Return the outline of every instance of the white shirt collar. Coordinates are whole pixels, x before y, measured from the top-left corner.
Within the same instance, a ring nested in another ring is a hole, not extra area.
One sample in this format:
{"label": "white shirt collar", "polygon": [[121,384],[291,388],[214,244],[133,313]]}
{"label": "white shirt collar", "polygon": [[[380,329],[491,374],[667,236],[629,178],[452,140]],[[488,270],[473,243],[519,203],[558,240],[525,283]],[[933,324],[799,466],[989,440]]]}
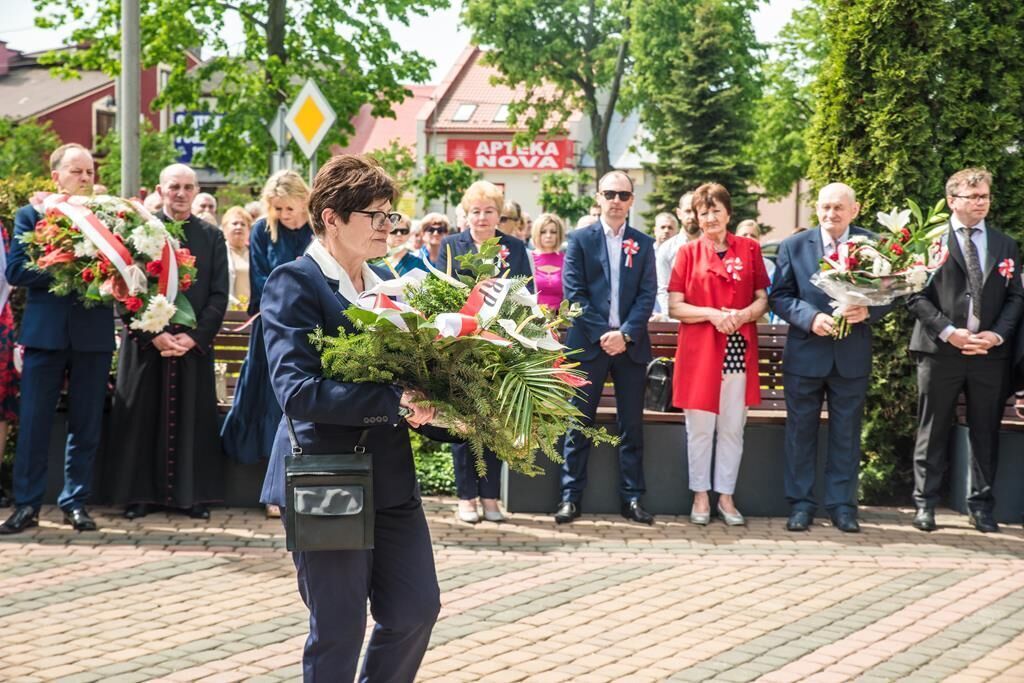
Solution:
{"label": "white shirt collar", "polygon": [[602,217],[599,221],[603,231],[607,239],[620,240],[623,238],[627,224],[624,222],[617,234],[617,236],[612,230],[604,221]]}
{"label": "white shirt collar", "polygon": [[[310,256],[321,270],[326,278],[339,281],[338,291],[348,302],[355,303],[362,292],[357,292],[348,274],[334,258],[318,238],[314,238],[307,249],[306,254]],[[364,291],[372,288],[381,282],[381,278],[364,262],[362,266],[363,283]]]}
{"label": "white shirt collar", "polygon": [[840,243],[848,241],[850,237],[850,227],[848,226],[838,240],[834,240],[828,230],[823,226],[819,228],[823,247],[828,247],[830,246],[835,247]]}
{"label": "white shirt collar", "polygon": [[[950,224],[953,230],[957,231],[962,228],[966,227],[958,218],[955,214],[952,214],[950,218]],[[985,224],[985,219],[983,219],[973,227],[983,233],[985,232],[986,225]]]}

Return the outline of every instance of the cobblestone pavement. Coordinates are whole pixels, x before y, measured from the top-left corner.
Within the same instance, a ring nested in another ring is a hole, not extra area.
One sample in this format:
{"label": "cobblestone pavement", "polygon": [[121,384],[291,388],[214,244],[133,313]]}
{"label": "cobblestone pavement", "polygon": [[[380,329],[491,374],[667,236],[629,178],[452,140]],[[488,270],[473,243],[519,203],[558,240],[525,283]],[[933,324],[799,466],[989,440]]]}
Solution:
{"label": "cobblestone pavement", "polygon": [[[1024,533],[1018,525],[991,536],[970,530],[962,516],[939,514],[940,531],[927,535],[910,528],[911,510],[864,508],[862,535],[845,535],[822,523],[806,534],[786,533],[783,519],[753,519],[747,528],[695,527],[682,518],[661,517],[652,529],[609,516],[588,516],[570,526],[556,527],[548,516],[512,515],[510,523],[467,526],[454,521],[452,500],[427,499],[444,606],[419,676],[423,681],[935,681],[1024,681]],[[297,593],[279,522],[264,519],[260,510],[215,510],[209,523],[159,513],[131,523],[110,510],[95,509],[100,532],[77,534],[61,524],[59,510],[45,507],[40,528],[16,537],[0,537],[0,681],[62,680],[67,682],[297,680],[307,615]]]}

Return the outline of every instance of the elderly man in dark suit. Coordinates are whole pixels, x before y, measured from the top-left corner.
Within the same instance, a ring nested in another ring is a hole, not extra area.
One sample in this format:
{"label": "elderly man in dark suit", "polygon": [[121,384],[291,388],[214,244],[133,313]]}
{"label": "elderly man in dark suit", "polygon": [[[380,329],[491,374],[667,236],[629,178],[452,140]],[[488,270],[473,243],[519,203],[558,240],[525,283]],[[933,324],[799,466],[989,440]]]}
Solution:
{"label": "elderly man in dark suit", "polygon": [[[619,456],[621,513],[626,519],[652,525],[655,519],[641,506],[640,497],[645,491],[643,467],[643,398],[646,366],[652,356],[646,328],[658,293],[653,238],[628,225],[629,210],[634,200],[632,180],[622,171],[611,171],[600,179],[597,196],[602,213],[598,222],[570,233],[563,271],[564,297],[582,308],[582,315],[575,320],[567,335],[566,347],[580,351],[571,357],[579,361],[590,382],[575,402],[588,424],[594,420],[605,380],[610,372],[615,386],[618,425],[621,442]],[[580,515],[591,441],[577,431],[569,431],[564,442],[562,476],[562,497],[555,515],[556,523],[569,523]]]}
{"label": "elderly man in dark suit", "polygon": [[819,270],[820,259],[854,236],[873,236],[869,231],[850,225],[860,211],[853,188],[839,182],[822,187],[816,204],[820,228],[803,231],[784,240],[778,252],[777,266],[769,298],[771,309],[789,325],[783,360],[783,382],[787,413],[785,441],[785,493],[792,510],[785,528],[791,531],[807,531],[812,523],[817,507],[814,495],[819,424],[823,401],[827,396],[829,432],[825,477],[824,505],[835,527],[844,532],[860,532],[856,514],[862,416],[870,372],[872,335],[869,323],[885,314],[891,307],[844,306],[840,309],[851,326],[850,334],[840,340],[833,337],[834,323],[830,297],[810,282],[810,277]]}
{"label": "elderly man in dark suit", "polygon": [[[113,312],[110,306],[85,307],[77,295],[56,296],[47,291],[53,279],[47,274],[32,268],[19,236],[32,231],[40,217],[32,206],[24,206],[16,213],[14,235],[5,273],[10,285],[27,288],[27,300],[18,341],[25,346],[22,376],[19,432],[14,468],[14,489],[15,513],[0,526],[0,534],[14,534],[36,525],[45,490],[47,461],[54,414],[61,389],[68,378],[68,438],[65,452],[64,487],[57,500],[67,523],[80,532],[98,528],[85,508],[90,492],[94,459],[100,443],[104,399],[114,346]],[[93,158],[82,145],[65,144],[51,154],[51,176],[60,192],[75,195],[91,194],[94,179]]]}
{"label": "elderly man in dark suit", "polygon": [[999,531],[992,513],[995,503],[992,491],[997,465],[998,438],[1001,416],[1010,385],[1012,337],[1024,311],[1024,293],[1020,278],[1020,260],[1016,241],[986,223],[991,199],[992,175],[983,169],[969,168],[953,174],[946,183],[947,202],[951,210],[950,229],[945,238],[950,256],[923,291],[908,298],[908,307],[916,319],[910,347],[917,361],[919,424],[914,456],[916,514],[912,525],[927,532],[936,529],[934,511],[947,459],[948,439],[960,391],[966,395],[971,467],[971,490],[967,500],[971,525],[983,532]]}

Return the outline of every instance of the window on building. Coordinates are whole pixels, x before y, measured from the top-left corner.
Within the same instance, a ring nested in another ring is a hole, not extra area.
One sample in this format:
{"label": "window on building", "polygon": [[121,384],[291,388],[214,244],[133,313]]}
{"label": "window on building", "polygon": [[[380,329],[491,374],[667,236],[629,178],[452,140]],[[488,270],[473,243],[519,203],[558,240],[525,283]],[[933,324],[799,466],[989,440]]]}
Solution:
{"label": "window on building", "polygon": [[97,108],[94,113],[95,117],[95,129],[94,140],[98,141],[116,127],[116,115],[114,110]]}
{"label": "window on building", "polygon": [[452,118],[452,121],[461,122],[469,121],[477,108],[477,104],[460,104]]}
{"label": "window on building", "polygon": [[508,121],[509,112],[507,104],[501,104],[497,110],[492,121],[502,123]]}

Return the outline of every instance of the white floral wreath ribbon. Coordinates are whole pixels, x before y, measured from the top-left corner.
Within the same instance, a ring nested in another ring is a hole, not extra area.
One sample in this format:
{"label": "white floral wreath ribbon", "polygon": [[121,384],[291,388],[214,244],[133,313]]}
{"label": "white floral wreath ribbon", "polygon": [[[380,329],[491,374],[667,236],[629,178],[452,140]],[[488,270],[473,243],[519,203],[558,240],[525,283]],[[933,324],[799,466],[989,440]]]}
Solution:
{"label": "white floral wreath ribbon", "polygon": [[42,207],[40,214],[52,209],[67,217],[97,248],[114,266],[125,281],[129,294],[133,295],[146,290],[146,274],[133,261],[131,254],[123,244],[117,241],[112,232],[97,218],[95,214],[78,200],[68,195],[55,193],[44,196],[37,208]]}

